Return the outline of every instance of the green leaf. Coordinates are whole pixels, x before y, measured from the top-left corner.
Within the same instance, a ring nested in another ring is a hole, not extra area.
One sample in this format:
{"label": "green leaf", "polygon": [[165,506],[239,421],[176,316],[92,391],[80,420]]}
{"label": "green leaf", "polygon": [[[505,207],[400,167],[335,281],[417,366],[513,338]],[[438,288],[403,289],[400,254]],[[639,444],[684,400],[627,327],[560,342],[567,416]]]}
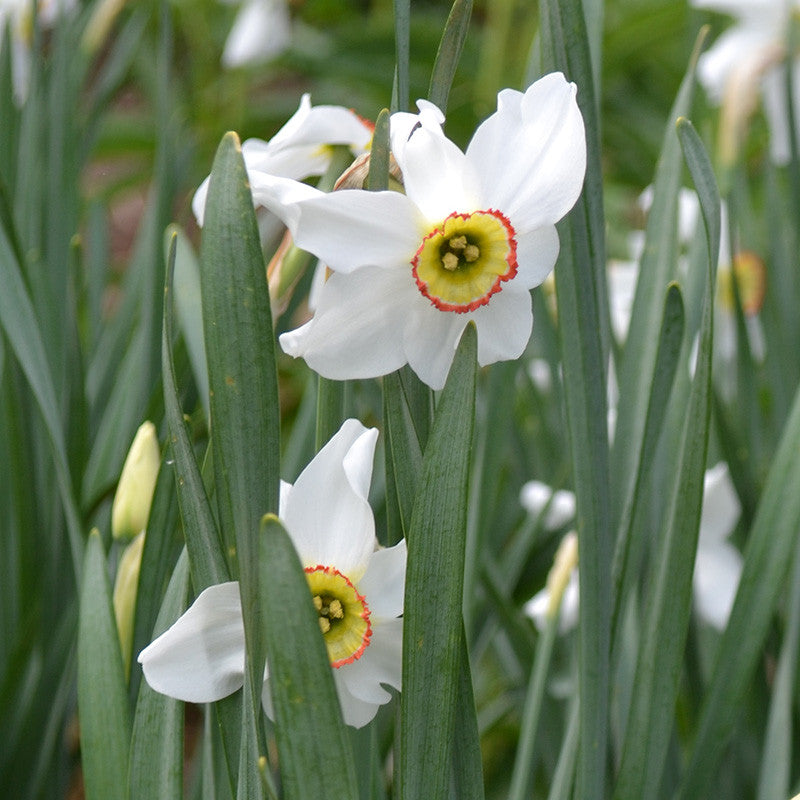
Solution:
{"label": "green leaf", "polygon": [[621,515],[623,508],[631,503],[639,469],[649,399],[654,380],[658,341],[652,321],[659,318],[665,289],[670,282],[678,279],[677,197],[681,181],[681,157],[674,121],[690,109],[694,84],[694,71],[702,37],[698,43],[670,114],[653,185],[653,202],[648,217],[645,242],[626,344],[618,363],[620,395],[612,458],[612,464],[615,522]]}
{"label": "green leaf", "polygon": [[170,433],[170,447],[175,460],[175,476],[178,499],[194,589],[198,593],[209,586],[227,581],[230,577],[220,535],[205,490],[202,477],[186,427],[178,399],[174,367],[171,350],[171,342],[173,338],[173,304],[171,298],[177,240],[173,237],[169,252],[163,312],[162,365],[166,417]]}
{"label": "green leaf", "polygon": [[67,526],[72,564],[76,577],[80,575],[83,553],[83,535],[66,454],[64,433],[51,372],[33,306],[23,281],[21,269],[5,231],[0,229],[0,325],[29,384],[45,423],[54,462],[57,483]]}
{"label": "green leaf", "polygon": [[720,237],[720,202],[711,166],[702,144],[688,121],[679,119],[678,132],[688,165],[697,189],[707,233],[708,255],[700,339],[694,377],[687,403],[675,471],[671,484],[661,488],[669,497],[648,584],[649,589],[619,776],[614,796],[619,800],[657,798],[674,722],[674,715],[692,602],[692,579],[701,511],[711,403],[711,380],[712,324],[715,279]]}
{"label": "green leaf", "polygon": [[678,794],[679,800],[694,800],[708,795],[726,745],[739,718],[739,713],[761,659],[775,609],[782,593],[786,577],[797,542],[797,532],[800,527],[800,437],[800,392],[797,392],[791,413],[772,464],[745,550],[743,572],[728,624],[719,645],[711,680],[704,702],[686,773]]}
{"label": "green leaf", "polygon": [[441,800],[449,796],[449,771],[442,766],[449,763],[456,719],[458,676],[461,661],[463,632],[462,605],[469,468],[475,411],[477,333],[471,324],[465,330],[437,408],[432,433],[425,452],[419,488],[413,510],[409,535],[404,617],[400,776],[402,796],[408,800],[424,797],[428,800]]}
{"label": "green leaf", "polygon": [[435,60],[427,98],[437,106],[445,113],[447,106],[449,94],[467,34],[473,5],[472,0],[454,0],[447,22],[444,29]]}
{"label": "green leaf", "polygon": [[[263,681],[264,654],[258,603],[258,531],[262,515],[277,510],[279,485],[279,409],[274,339],[265,267],[254,208],[238,137],[230,132],[221,140],[211,173],[201,247],[201,281],[205,339],[211,397],[211,425],[214,456],[215,492],[221,527],[235,533],[247,655],[247,671],[255,704]],[[260,715],[260,705],[252,711]]]}
{"label": "green leaf", "polygon": [[586,128],[587,167],[583,193],[567,218],[560,224],[561,250],[555,273],[567,419],[576,498],[580,561],[579,687],[581,724],[576,794],[584,800],[604,798],[608,731],[612,524],[610,502],[606,388],[606,369],[610,344],[608,300],[606,285],[605,230],[600,153],[600,133],[589,43],[581,0],[548,0],[541,4],[541,39],[544,70],[560,70],[578,86],[577,100]]}
{"label": "green leaf", "polygon": [[616,642],[619,617],[629,590],[635,581],[641,562],[645,542],[644,537],[634,535],[633,526],[637,516],[638,504],[644,493],[644,486],[655,458],[658,441],[666,415],[670,393],[681,353],[685,324],[685,315],[681,289],[674,283],[669,285],[666,294],[654,369],[654,379],[650,394],[633,492],[628,497],[622,513],[614,556],[613,573],[614,589],[612,627],[612,643]]}
{"label": "green leaf", "polygon": [[317,452],[326,444],[339,429],[345,418],[345,406],[346,382],[328,379],[318,375],[317,382],[317,408],[315,438],[315,448]]}
{"label": "green leaf", "polygon": [[125,676],[113,609],[105,556],[99,533],[95,530],[90,534],[87,545],[80,605],[78,640],[78,697],[82,767],[87,800],[124,800],[127,786],[128,756],[131,728]]}
{"label": "green leaf", "polygon": [[390,153],[389,124],[390,117],[388,109],[383,109],[378,115],[375,125],[370,153],[369,169],[367,185],[370,191],[386,190],[389,186]]}
{"label": "green leaf", "polygon": [[410,18],[410,0],[393,0],[394,12],[394,23],[396,50],[395,90],[395,105],[392,110],[399,111],[407,111],[409,106]]}
{"label": "green leaf", "polygon": [[[168,798],[178,800],[183,796],[183,749],[184,703],[157,693],[144,680],[140,686],[133,724],[133,729],[130,747],[129,800],[151,800],[155,798]],[[152,641],[173,624],[187,607],[189,596],[189,565],[187,552],[184,548],[172,575],[152,633]]]}
{"label": "green leaf", "polygon": [[280,614],[263,614],[263,635],[267,645],[271,691],[275,715],[276,734],[282,781],[286,800],[304,800],[329,797],[339,800],[358,800],[358,790],[349,735],[342,718],[326,647],[319,629],[318,618],[303,569],[289,537],[278,518],[268,514],[262,522],[259,553],[261,602],[263,609],[280,609]]}

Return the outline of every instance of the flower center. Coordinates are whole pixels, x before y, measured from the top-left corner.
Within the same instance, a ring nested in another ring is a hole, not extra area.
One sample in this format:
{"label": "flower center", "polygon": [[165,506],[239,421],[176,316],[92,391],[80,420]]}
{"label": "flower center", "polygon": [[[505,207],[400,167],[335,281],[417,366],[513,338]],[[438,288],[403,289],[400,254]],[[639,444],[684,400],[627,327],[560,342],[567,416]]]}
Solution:
{"label": "flower center", "polygon": [[333,567],[318,566],[305,568],[306,576],[313,598],[314,605],[319,616],[319,625],[325,639],[331,666],[337,668],[358,659],[369,644],[371,635],[370,612],[364,597],[360,595],[348,578]]}
{"label": "flower center", "polygon": [[734,256],[732,268],[724,269],[720,268],[718,275],[718,282],[719,300],[723,307],[732,312],[734,308],[734,298],[732,281],[735,274],[741,303],[744,314],[750,316],[760,312],[764,299],[766,278],[764,265],[759,256],[750,251],[741,251]]}
{"label": "flower center", "polygon": [[420,291],[440,310],[461,313],[472,311],[489,302],[491,295],[500,291],[502,282],[513,278],[517,271],[515,232],[509,220],[496,210],[475,211],[469,214],[453,213],[425,236],[411,263],[415,280]]}

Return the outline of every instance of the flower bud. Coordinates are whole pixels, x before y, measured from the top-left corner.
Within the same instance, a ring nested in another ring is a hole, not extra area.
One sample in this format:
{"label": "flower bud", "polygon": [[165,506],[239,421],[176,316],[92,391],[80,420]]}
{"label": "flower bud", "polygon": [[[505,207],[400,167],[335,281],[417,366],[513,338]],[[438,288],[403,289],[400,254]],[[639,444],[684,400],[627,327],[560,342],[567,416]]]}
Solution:
{"label": "flower bud", "polygon": [[160,455],[155,426],[152,422],[147,421],[139,427],[124,464],[112,507],[111,533],[115,539],[130,539],[145,529],[149,515],[154,490],[160,463]]}
{"label": "flower bud", "polygon": [[113,593],[113,603],[126,677],[130,671],[134,618],[140,570],[145,534],[143,529],[125,549],[119,561]]}

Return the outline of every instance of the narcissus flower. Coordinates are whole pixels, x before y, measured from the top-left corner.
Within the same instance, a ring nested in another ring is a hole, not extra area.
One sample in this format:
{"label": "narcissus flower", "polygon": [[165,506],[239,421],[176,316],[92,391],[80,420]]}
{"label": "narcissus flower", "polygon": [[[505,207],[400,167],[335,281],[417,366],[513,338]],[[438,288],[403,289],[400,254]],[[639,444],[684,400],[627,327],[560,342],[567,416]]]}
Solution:
{"label": "narcissus flower", "polygon": [[[355,156],[365,152],[371,140],[373,128],[352,111],[344,107],[328,105],[312,106],[309,95],[304,93],[297,111],[269,141],[253,138],[246,140],[242,145],[242,152],[256,208],[263,206],[260,187],[265,176],[277,176],[299,180],[324,174],[331,160],[331,145],[349,146]],[[203,182],[196,192],[191,205],[198,223],[202,227],[210,175]]]}
{"label": "narcissus flower", "polygon": [[[298,477],[294,485],[282,483],[279,514],[290,535],[304,568],[325,639],[345,722],[357,728],[367,724],[391,697],[382,684],[401,689],[402,621],[406,559],[405,541],[386,549],[378,549],[372,512],[367,500],[377,434],[375,429],[365,429],[357,420],[348,420]],[[156,691],[189,702],[213,702],[232,693],[243,685],[245,646],[238,582],[230,582],[206,588],[182,618],[138,655],[147,681]],[[268,675],[266,671],[262,701],[266,713],[273,715]],[[280,615],[273,611],[269,617],[280,625]]]}
{"label": "narcissus flower", "polygon": [[[275,58],[289,47],[291,38],[291,22],[286,0],[244,0],[234,21],[225,43],[222,59],[223,66],[232,67],[260,64]],[[235,3],[237,0],[222,0],[227,3]]]}
{"label": "narcissus flower", "polygon": [[533,329],[530,289],[541,283],[553,268],[560,247],[555,225],[572,207],[580,194],[585,172],[586,154],[584,125],[576,100],[576,87],[557,72],[538,80],[524,93],[504,89],[498,96],[498,110],[478,127],[465,153],[442,134],[440,111],[426,102],[410,126],[408,114],[391,121],[391,148],[402,173],[406,193],[345,190],[324,194],[308,186],[275,177],[264,180],[260,188],[264,202],[288,224],[297,245],[319,257],[333,272],[323,288],[314,317],[305,325],[280,337],[283,349],[292,356],[302,356],[317,373],[332,379],[368,378],[386,374],[408,363],[425,383],[437,390],[443,386],[461,334],[471,320],[478,332],[478,360],[481,365],[520,357]]}

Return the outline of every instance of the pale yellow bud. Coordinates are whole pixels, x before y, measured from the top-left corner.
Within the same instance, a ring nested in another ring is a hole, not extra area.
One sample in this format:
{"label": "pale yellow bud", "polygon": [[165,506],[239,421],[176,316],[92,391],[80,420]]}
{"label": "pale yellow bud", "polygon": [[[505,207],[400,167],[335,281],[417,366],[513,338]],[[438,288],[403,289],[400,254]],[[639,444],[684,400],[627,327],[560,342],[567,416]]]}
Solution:
{"label": "pale yellow bud", "polygon": [[127,676],[130,670],[134,618],[142,554],[146,531],[142,530],[125,549],[119,561],[113,595],[113,603],[124,666]]}
{"label": "pale yellow bud", "polygon": [[572,572],[578,563],[578,539],[575,532],[570,532],[562,540],[556,553],[553,566],[548,574],[547,581],[547,589],[549,594],[548,617],[553,618],[558,614],[564,592],[570,579]]}
{"label": "pale yellow bud", "polygon": [[160,463],[160,454],[154,423],[147,421],[139,427],[124,464],[112,506],[112,534],[115,539],[130,539],[146,528]]}

